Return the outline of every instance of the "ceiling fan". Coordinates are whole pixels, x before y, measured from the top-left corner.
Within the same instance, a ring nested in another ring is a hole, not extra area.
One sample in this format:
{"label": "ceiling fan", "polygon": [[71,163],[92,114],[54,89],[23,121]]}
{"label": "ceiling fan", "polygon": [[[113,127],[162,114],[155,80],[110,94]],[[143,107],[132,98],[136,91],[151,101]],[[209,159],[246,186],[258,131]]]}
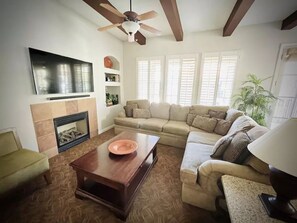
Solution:
{"label": "ceiling fan", "polygon": [[100,6],[104,8],[123,19],[123,23],[117,23],[103,27],[97,29],[100,31],[104,31],[121,25],[128,35],[128,42],[134,42],[134,36],[135,34],[140,28],[150,32],[158,35],[162,32],[150,26],[143,24],[145,23],[140,23],[141,21],[153,18],[157,16],[158,15],[154,10],[138,15],[136,12],[132,11],[132,0],[130,0],[130,11],[127,11],[123,13],[120,12],[115,8],[109,4],[101,3]]}

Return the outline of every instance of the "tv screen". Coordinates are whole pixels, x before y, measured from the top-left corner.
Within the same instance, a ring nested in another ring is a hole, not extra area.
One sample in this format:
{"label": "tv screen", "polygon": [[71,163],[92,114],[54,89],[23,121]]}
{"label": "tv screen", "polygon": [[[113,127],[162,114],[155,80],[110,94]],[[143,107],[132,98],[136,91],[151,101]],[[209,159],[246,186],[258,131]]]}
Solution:
{"label": "tv screen", "polygon": [[54,94],[59,93],[64,94],[71,93],[94,92],[93,73],[92,63],[79,60],[35,49],[29,47],[29,52],[34,80],[35,88],[37,94]]}

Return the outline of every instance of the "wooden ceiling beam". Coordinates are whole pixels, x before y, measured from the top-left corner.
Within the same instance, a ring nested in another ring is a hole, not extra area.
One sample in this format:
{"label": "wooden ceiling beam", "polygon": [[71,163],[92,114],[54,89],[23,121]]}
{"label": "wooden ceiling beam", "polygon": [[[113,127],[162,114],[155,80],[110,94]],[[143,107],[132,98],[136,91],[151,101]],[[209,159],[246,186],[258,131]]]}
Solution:
{"label": "wooden ceiling beam", "polygon": [[223,30],[223,36],[230,36],[236,28],[244,16],[251,6],[255,0],[237,0],[237,1],[227,21]]}
{"label": "wooden ceiling beam", "polygon": [[295,12],[282,21],[282,25],[281,30],[289,30],[295,27],[296,25],[297,27],[297,11],[295,11]]}
{"label": "wooden ceiling beam", "polygon": [[[99,5],[102,3],[108,4],[114,7],[108,0],[82,0],[90,6],[100,14],[112,23],[114,24],[117,23],[121,23],[125,20],[122,18],[121,18],[102,7]],[[135,41],[139,43],[141,45],[145,45],[146,43],[146,38],[138,31],[135,35]],[[122,26],[117,27],[124,32],[126,34],[127,34],[123,28],[122,27]]]}
{"label": "wooden ceiling beam", "polygon": [[171,27],[173,33],[175,37],[176,41],[183,41],[183,31],[181,23],[177,5],[176,0],[160,0],[160,2],[162,6],[168,21]]}

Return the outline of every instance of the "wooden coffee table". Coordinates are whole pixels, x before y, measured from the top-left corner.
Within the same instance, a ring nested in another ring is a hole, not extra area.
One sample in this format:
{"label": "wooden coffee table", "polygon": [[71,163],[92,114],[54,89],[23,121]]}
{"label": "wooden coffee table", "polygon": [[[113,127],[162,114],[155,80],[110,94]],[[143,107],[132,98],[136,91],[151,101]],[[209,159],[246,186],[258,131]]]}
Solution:
{"label": "wooden coffee table", "polygon": [[[110,140],[104,143],[93,150],[74,161],[69,164],[76,171],[77,179],[77,187],[75,193],[76,197],[81,198],[87,198],[111,208],[123,221],[127,218],[137,191],[151,169],[157,160],[157,142],[159,141],[159,137],[145,134],[128,132],[123,132]],[[110,143],[122,139],[128,139],[136,141],[138,144],[138,149],[133,153],[126,155],[114,155],[108,151],[108,146]]]}

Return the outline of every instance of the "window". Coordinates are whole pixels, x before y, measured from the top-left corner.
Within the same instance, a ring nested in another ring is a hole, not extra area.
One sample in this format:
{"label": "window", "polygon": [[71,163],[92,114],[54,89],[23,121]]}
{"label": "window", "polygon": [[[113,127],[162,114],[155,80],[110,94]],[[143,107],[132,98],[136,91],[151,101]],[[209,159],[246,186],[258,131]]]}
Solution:
{"label": "window", "polygon": [[167,60],[167,71],[166,82],[165,101],[172,104],[191,105],[192,101],[194,82],[195,75],[196,71],[196,58],[195,54],[190,56],[179,56],[169,57]]}
{"label": "window", "polygon": [[230,105],[238,57],[237,52],[224,52],[222,53],[218,53],[204,54],[202,57],[200,74],[196,78],[197,68],[197,55],[186,55],[168,56],[166,59],[166,73],[163,72],[163,57],[145,58],[137,58],[137,99],[147,99],[152,102],[160,102],[164,101],[172,104],[189,105],[196,103],[207,105]]}
{"label": "window", "polygon": [[148,59],[138,59],[137,62],[137,72],[138,76],[137,87],[137,97],[140,99],[147,99],[151,101],[152,102],[160,102],[161,94],[161,84],[162,66],[162,62],[160,58],[150,58]]}
{"label": "window", "polygon": [[230,104],[233,87],[233,82],[234,82],[238,56],[236,53],[217,53],[215,54],[205,54],[202,59],[201,74],[201,80],[199,96],[199,103],[206,105],[228,105]]}

